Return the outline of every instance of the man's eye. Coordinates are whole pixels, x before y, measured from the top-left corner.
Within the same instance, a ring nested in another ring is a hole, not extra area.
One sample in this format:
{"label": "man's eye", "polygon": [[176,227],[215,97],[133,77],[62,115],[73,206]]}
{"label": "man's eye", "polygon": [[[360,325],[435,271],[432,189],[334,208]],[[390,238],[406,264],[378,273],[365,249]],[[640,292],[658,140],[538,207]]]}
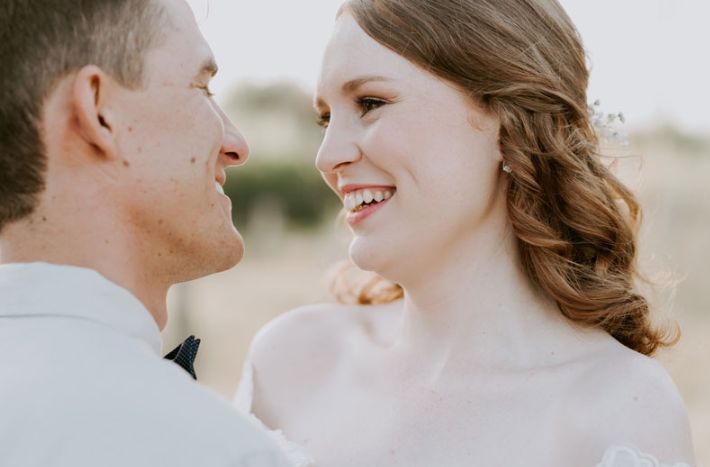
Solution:
{"label": "man's eye", "polygon": [[374,98],[368,97],[358,98],[357,103],[361,110],[361,116],[364,116],[371,111],[376,109],[386,104],[385,100]]}
{"label": "man's eye", "polygon": [[202,90],[203,90],[205,94],[209,97],[214,97],[215,95],[210,89],[208,85],[202,85],[197,87]]}
{"label": "man's eye", "polygon": [[328,127],[330,119],[330,113],[325,113],[323,114],[318,116],[317,123],[320,126],[324,129]]}

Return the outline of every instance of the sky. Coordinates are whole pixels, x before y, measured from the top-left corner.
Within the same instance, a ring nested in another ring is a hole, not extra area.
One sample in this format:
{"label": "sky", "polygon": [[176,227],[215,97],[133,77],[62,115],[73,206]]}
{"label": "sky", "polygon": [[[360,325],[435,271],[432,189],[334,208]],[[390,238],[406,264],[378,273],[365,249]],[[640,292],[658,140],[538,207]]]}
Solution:
{"label": "sky", "polygon": [[[706,114],[710,105],[710,58],[706,55],[710,42],[710,0],[560,0],[582,35],[592,69],[588,96],[590,101],[601,100],[601,110],[608,113],[624,112],[630,129],[656,124],[670,123],[683,130],[710,133],[710,117]],[[230,90],[240,82],[265,83],[283,80],[297,81],[310,92],[316,83],[322,53],[330,35],[335,15],[343,0],[188,0],[196,14],[201,30],[212,47],[220,67],[220,72],[211,85],[219,100],[227,99]]]}

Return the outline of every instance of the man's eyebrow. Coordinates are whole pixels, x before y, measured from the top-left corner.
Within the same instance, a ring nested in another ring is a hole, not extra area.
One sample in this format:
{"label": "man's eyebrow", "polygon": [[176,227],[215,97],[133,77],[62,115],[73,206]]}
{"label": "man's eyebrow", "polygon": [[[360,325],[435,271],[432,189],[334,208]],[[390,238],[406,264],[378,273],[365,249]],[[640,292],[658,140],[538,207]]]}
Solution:
{"label": "man's eyebrow", "polygon": [[213,77],[217,74],[218,70],[218,66],[214,58],[210,57],[203,62],[196,76],[199,77],[206,74]]}
{"label": "man's eyebrow", "polygon": [[316,111],[320,111],[322,109],[327,108],[327,105],[323,99],[317,96],[316,97],[313,102],[313,107]]}
{"label": "man's eyebrow", "polygon": [[343,84],[342,89],[344,93],[351,93],[355,91],[360,87],[367,83],[372,82],[392,81],[391,79],[383,76],[374,75],[370,75],[353,79]]}

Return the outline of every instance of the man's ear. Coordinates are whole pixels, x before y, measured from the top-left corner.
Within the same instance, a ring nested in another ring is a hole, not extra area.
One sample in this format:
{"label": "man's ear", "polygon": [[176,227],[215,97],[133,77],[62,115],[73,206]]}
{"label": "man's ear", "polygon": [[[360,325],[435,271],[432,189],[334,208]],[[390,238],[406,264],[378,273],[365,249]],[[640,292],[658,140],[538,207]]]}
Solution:
{"label": "man's ear", "polygon": [[73,110],[76,117],[79,133],[86,143],[95,149],[96,153],[103,158],[112,159],[116,157],[117,153],[113,117],[107,104],[110,89],[115,83],[99,68],[93,65],[89,65],[80,69],[75,76],[71,99]]}

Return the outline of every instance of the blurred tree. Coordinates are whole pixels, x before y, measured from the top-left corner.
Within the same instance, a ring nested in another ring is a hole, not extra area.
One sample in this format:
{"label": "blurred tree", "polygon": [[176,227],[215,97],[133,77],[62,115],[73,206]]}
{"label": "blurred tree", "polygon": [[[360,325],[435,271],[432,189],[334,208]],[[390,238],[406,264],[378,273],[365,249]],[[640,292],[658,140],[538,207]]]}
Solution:
{"label": "blurred tree", "polygon": [[284,218],[289,227],[314,227],[333,215],[341,205],[335,196],[326,185],[312,165],[300,163],[268,162],[254,162],[230,172],[225,189],[226,194],[231,198],[234,206],[233,212],[236,225],[241,228],[247,228],[252,217],[257,214],[256,210],[265,209],[278,210]]}
{"label": "blurred tree", "polygon": [[288,82],[263,85],[247,84],[239,85],[227,99],[224,105],[225,112],[243,133],[250,145],[254,159],[298,160],[312,165],[322,138],[322,131],[316,124],[316,114],[312,106],[311,94],[296,84]]}
{"label": "blurred tree", "polygon": [[650,127],[632,134],[632,139],[636,146],[642,149],[656,148],[661,147],[666,148],[681,156],[691,156],[710,157],[710,137],[699,134],[688,133],[669,123],[665,123],[655,127]]}
{"label": "blurred tree", "polygon": [[262,210],[278,211],[289,227],[313,227],[332,214],[341,204],[322,180],[314,165],[314,159],[322,138],[322,131],[315,123],[316,119],[309,94],[294,83],[277,83],[262,86],[247,84],[238,86],[226,102],[224,109],[249,142],[251,153],[249,163],[230,172],[224,192],[233,200],[235,221],[239,228],[247,228],[250,220]]}

